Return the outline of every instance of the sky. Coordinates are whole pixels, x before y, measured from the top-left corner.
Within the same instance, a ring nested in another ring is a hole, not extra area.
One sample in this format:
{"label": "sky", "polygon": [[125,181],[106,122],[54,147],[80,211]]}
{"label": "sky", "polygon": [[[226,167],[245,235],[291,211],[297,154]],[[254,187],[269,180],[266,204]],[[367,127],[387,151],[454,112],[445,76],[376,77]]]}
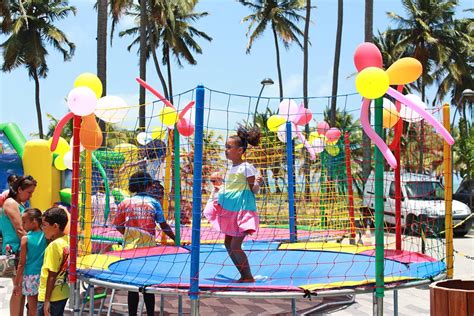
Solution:
{"label": "sky", "polygon": [[[196,22],[195,27],[213,38],[211,43],[198,39],[203,51],[202,55],[196,55],[197,65],[184,65],[183,69],[173,64],[173,89],[175,93],[186,91],[201,84],[211,89],[249,96],[258,96],[261,87],[260,80],[269,77],[275,81],[275,85],[265,87],[262,97],[278,97],[278,91],[274,44],[271,30],[267,29],[262,37],[255,40],[250,54],[246,54],[247,39],[246,35],[248,24],[241,22],[242,18],[251,13],[247,8],[232,0],[200,0],[196,11],[206,11],[210,14]],[[48,76],[40,81],[40,89],[44,130],[48,130],[46,112],[57,118],[61,117],[68,111],[65,99],[78,75],[85,72],[96,73],[96,13],[93,8],[94,0],[70,1],[77,9],[77,14],[56,24],[76,46],[76,53],[70,62],[64,62],[61,55],[50,47],[47,61],[49,69]],[[312,1],[317,6],[311,14],[309,61],[309,96],[318,97],[331,95],[333,61],[334,57],[337,14],[337,1],[332,0]],[[0,73],[1,87],[0,122],[16,122],[28,140],[32,138],[31,134],[38,133],[34,97],[34,81],[29,78],[25,68],[20,67],[9,73]],[[120,96],[130,105],[138,104],[138,85],[134,79],[139,75],[137,50],[126,51],[131,38],[118,38],[119,31],[132,27],[133,21],[126,17],[117,28],[112,46],[108,46],[107,94]],[[353,55],[355,49],[364,39],[364,0],[345,0],[344,5],[344,16],[338,94],[355,94]],[[303,52],[295,44],[287,50],[281,48],[281,60],[285,97],[302,97]],[[386,12],[391,11],[404,15],[400,0],[374,0],[374,34],[396,25],[387,17]],[[151,59],[147,66],[147,82],[160,91],[160,84]],[[462,0],[457,11],[457,18],[466,16],[461,10],[467,8],[470,1]],[[358,111],[360,100],[345,105],[350,110]],[[312,110],[322,112],[326,103],[309,105]],[[155,97],[148,93],[147,102],[154,101]],[[4,41],[5,37],[0,36],[0,42]]]}

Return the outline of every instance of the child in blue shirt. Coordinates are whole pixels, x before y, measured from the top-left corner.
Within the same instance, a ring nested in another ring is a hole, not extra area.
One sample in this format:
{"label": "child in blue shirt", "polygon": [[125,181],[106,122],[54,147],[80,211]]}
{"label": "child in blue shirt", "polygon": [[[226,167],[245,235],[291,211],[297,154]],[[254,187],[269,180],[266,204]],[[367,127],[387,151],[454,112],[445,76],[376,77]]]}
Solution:
{"label": "child in blue shirt", "polygon": [[47,244],[45,236],[41,230],[42,220],[42,215],[41,211],[35,208],[26,209],[22,217],[23,227],[28,235],[21,237],[20,252],[20,256],[17,273],[14,286],[13,295],[24,295],[27,297],[28,309],[28,315],[32,316],[37,314],[38,292],[41,268],[43,263],[44,253]]}

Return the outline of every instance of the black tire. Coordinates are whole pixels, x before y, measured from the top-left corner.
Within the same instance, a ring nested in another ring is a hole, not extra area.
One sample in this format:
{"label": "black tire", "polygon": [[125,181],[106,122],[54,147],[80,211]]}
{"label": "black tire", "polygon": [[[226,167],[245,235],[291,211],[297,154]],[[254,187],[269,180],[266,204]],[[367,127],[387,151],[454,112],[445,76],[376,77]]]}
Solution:
{"label": "black tire", "polygon": [[408,214],[406,219],[405,226],[405,235],[418,236],[417,234],[419,234],[419,229],[417,232],[415,225],[417,225],[418,221],[417,216],[413,214]]}

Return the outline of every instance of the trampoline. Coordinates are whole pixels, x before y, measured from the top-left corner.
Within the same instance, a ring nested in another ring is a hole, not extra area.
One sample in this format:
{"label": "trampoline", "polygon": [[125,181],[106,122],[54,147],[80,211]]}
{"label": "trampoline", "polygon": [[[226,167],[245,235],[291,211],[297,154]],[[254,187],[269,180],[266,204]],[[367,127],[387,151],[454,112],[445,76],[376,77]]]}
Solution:
{"label": "trampoline", "polygon": [[[253,283],[236,283],[239,277],[239,273],[231,261],[223,244],[201,245],[200,256],[199,279],[200,289],[204,291],[235,290],[268,291],[312,291],[370,285],[375,283],[375,258],[372,250],[366,250],[362,247],[345,247],[346,252],[331,251],[331,244],[324,243],[327,248],[307,247],[307,243],[288,244],[284,243],[251,241],[244,243],[244,250],[248,253],[250,265],[257,280]],[[189,247],[159,246],[148,248],[142,248],[96,255],[91,255],[79,258],[79,273],[85,278],[142,287],[189,289],[191,255]],[[384,278],[386,283],[401,283],[415,280],[430,279],[442,273],[445,269],[445,264],[428,256],[406,251],[388,251],[384,260],[385,272]],[[340,247],[339,243],[333,245]]]}

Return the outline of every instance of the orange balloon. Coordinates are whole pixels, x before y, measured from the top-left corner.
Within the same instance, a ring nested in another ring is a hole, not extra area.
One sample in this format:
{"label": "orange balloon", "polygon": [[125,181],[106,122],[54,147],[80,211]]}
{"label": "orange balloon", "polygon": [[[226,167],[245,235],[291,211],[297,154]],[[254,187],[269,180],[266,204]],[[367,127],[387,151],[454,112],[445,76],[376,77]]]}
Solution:
{"label": "orange balloon", "polygon": [[95,114],[90,114],[92,115],[82,116],[82,122],[80,132],[80,141],[82,145],[83,145],[85,149],[93,151],[97,149],[101,146],[103,140],[102,133],[98,124],[97,125]]}
{"label": "orange balloon", "polygon": [[404,85],[415,81],[419,78],[422,73],[423,68],[421,64],[417,59],[410,57],[406,57],[398,60],[389,67],[386,71],[389,77],[390,85]]}

